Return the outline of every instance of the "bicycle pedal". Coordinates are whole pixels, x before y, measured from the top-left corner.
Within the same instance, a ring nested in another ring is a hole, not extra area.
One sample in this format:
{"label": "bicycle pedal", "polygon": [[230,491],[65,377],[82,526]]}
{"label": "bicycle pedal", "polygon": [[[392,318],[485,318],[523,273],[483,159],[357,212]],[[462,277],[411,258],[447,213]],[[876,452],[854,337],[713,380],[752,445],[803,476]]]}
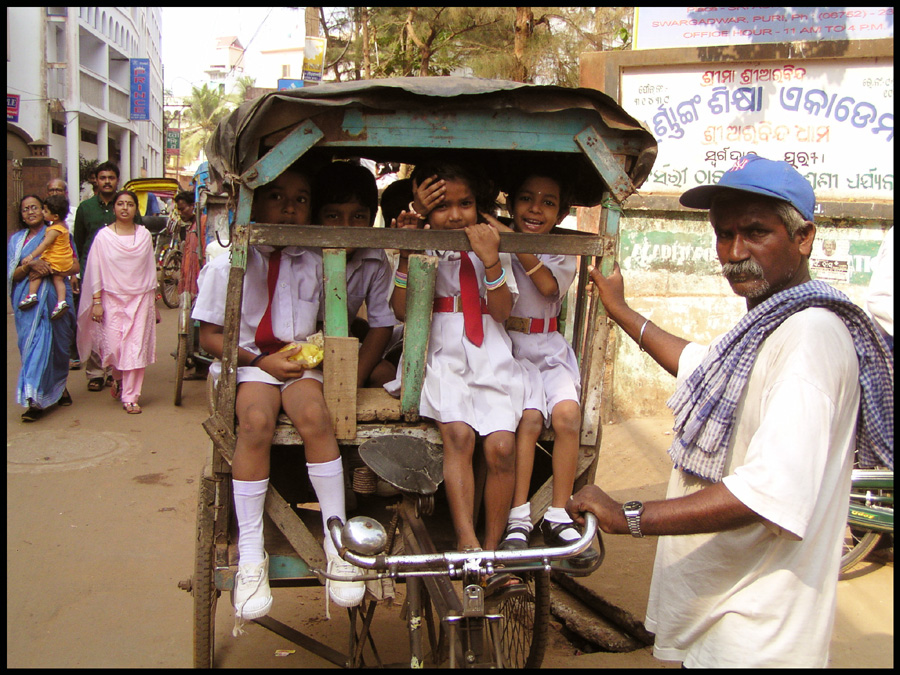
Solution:
{"label": "bicycle pedal", "polygon": [[481,617],[484,613],[484,589],[480,586],[476,584],[470,584],[464,588],[463,595],[463,617]]}

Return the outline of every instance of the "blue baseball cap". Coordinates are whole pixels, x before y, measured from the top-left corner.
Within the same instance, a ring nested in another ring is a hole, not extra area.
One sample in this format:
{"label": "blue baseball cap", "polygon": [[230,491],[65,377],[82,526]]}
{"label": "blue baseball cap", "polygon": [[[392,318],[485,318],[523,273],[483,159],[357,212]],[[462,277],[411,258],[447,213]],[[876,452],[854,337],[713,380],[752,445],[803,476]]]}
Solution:
{"label": "blue baseball cap", "polygon": [[763,195],[786,201],[795,207],[807,221],[814,221],[815,196],[812,186],[793,166],[786,162],[769,160],[754,154],[749,154],[739,159],[721,178],[717,184],[694,187],[682,194],[679,201],[684,206],[692,208],[709,209],[714,196],[724,189],[729,189]]}

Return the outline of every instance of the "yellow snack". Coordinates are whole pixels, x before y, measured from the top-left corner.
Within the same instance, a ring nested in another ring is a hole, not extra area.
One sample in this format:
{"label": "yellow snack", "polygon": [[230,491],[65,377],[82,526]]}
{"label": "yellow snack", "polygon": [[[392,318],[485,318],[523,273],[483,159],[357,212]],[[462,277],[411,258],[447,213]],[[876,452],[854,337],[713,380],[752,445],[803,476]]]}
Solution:
{"label": "yellow snack", "polygon": [[324,357],[324,349],[319,345],[309,342],[301,342],[297,343],[290,343],[278,351],[291,351],[295,350],[299,347],[301,352],[291,357],[287,360],[297,362],[307,368],[313,368],[321,363]]}

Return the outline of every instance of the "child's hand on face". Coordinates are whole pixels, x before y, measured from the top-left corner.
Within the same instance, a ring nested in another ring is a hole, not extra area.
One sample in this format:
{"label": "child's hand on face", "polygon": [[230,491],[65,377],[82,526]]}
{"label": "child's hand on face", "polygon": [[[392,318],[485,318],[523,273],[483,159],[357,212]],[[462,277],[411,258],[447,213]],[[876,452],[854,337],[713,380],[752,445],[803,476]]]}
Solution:
{"label": "child's hand on face", "polygon": [[497,260],[499,256],[499,247],[500,237],[498,229],[488,223],[477,223],[477,224],[465,227],[464,230],[468,238],[473,250],[482,262],[487,267],[494,264]]}
{"label": "child's hand on face", "polygon": [[420,185],[413,181],[413,205],[417,213],[422,216],[426,216],[439,204],[443,201],[446,190],[444,179],[439,179],[436,175],[425,179]]}
{"label": "child's hand on face", "polygon": [[481,217],[489,224],[495,228],[500,232],[505,232],[510,233],[514,232],[514,230],[500,221],[496,218],[490,214],[486,213],[480,213]]}

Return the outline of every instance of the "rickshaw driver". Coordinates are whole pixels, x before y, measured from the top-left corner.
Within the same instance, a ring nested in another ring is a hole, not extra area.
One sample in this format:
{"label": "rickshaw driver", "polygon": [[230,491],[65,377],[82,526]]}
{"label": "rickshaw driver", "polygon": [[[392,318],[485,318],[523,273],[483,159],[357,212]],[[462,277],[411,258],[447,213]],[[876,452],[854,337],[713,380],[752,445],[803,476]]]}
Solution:
{"label": "rickshaw driver", "polygon": [[826,667],[835,611],[841,544],[846,523],[854,445],[864,463],[875,461],[873,452],[893,466],[893,370],[886,349],[862,310],[828,284],[810,280],[808,262],[815,234],[815,194],[806,179],[789,164],[752,155],[744,157],[714,185],[693,188],[681,196],[683,206],[708,209],[723,273],[736,295],[747,298],[748,313],[735,328],[708,347],[685,341],[656,326],[628,306],[618,265],[607,279],[595,268],[590,274],[610,317],[667,371],[678,377],[678,387],[669,404],[676,414],[675,439],[669,451],[674,464],[665,501],[617,503],[596,486],[584,487],[566,507],[577,521],[584,510],[595,514],[604,533],[659,536],[645,625],[655,636],[654,656],[662,660],[680,661],[687,667]]}
{"label": "rickshaw driver", "polygon": [[[269,555],[264,551],[263,517],[270,467],[270,451],[278,415],[282,407],[303,440],[309,476],[319,502],[326,534],[324,544],[329,575],[350,578],[361,571],[340,558],[327,531],[326,521],[334,515],[346,521],[342,460],[324,399],[322,373],[287,359],[301,350],[277,351],[285,342],[303,340],[315,331],[322,275],[322,259],[317,250],[295,247],[256,246],[248,249],[238,351],[238,385],[235,406],[237,422],[235,451],[232,464],[235,510],[239,528],[239,567],[235,579],[235,636],[240,635],[243,621],[259,618],[269,613],[273,602],[268,577]],[[310,181],[294,165],[254,194],[252,218],[258,222],[278,224],[306,224],[310,223]],[[207,352],[220,359],[224,349],[225,298],[230,266],[229,256],[219,256],[202,269],[193,317],[201,322],[199,343]],[[326,580],[326,596],[340,606],[351,607],[360,603],[366,590],[363,581]],[[221,370],[218,361],[209,368],[215,378]]]}

